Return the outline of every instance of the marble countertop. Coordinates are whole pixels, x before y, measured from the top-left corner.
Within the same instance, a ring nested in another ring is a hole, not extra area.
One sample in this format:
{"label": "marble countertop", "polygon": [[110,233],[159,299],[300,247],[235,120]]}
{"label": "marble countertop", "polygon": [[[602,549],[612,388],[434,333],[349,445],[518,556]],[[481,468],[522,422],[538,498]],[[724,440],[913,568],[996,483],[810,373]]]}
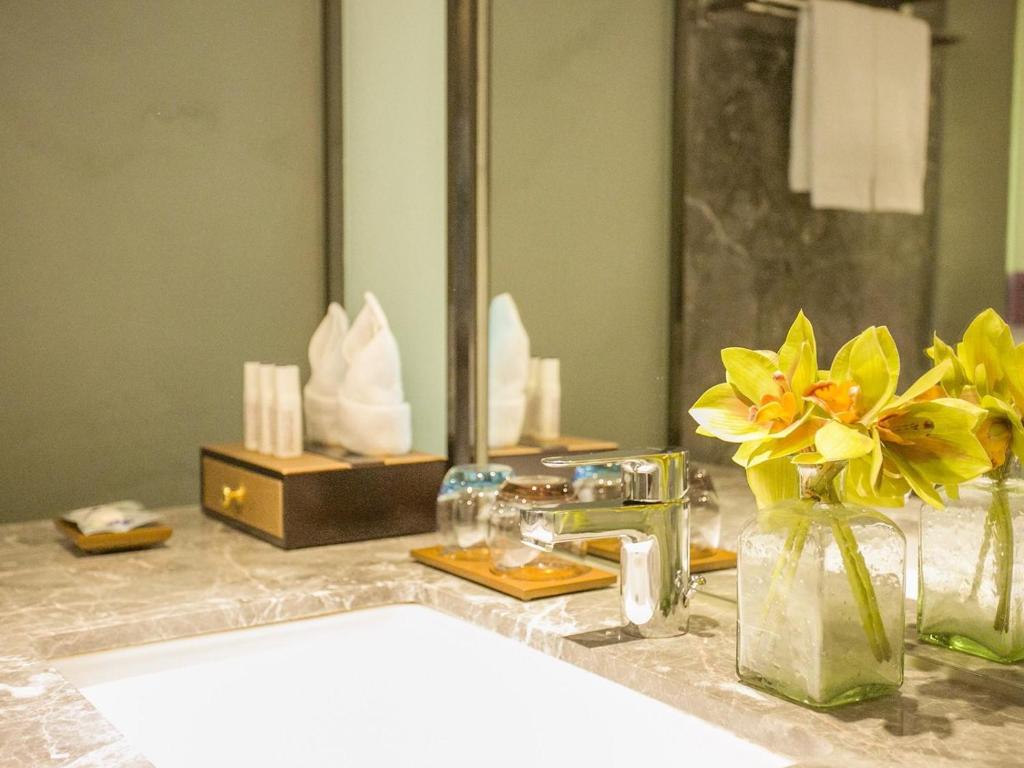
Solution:
{"label": "marble countertop", "polygon": [[[76,654],[400,602],[417,602],[481,625],[635,689],[794,759],[799,765],[976,766],[1024,766],[1024,668],[1002,666],[908,641],[905,684],[899,695],[824,713],[802,708],[738,684],[734,670],[735,636],[734,572],[716,573],[694,601],[690,635],[666,640],[640,640],[588,649],[565,636],[619,625],[617,590],[609,589],[523,603],[413,562],[408,549],[433,542],[430,535],[285,552],[203,516],[195,507],[166,511],[175,532],[167,545],[146,551],[95,556],[78,555],[67,545],[49,520],[0,526],[0,766],[144,766],[149,764],[52,665],[50,660]],[[732,542],[753,505],[738,473],[715,474],[724,508],[723,543]],[[904,512],[900,523],[912,527],[912,514]]]}

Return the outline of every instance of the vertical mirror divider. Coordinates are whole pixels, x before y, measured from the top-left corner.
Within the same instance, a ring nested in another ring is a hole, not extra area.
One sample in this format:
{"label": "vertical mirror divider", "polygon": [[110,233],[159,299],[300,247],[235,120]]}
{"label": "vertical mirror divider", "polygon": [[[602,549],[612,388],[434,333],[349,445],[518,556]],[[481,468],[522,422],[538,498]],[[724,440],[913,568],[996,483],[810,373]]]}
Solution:
{"label": "vertical mirror divider", "polygon": [[476,285],[476,388],[475,445],[474,460],[479,463],[488,462],[489,398],[488,392],[489,360],[489,307],[490,285],[489,281],[490,239],[490,100],[491,0],[477,0],[477,63],[476,102],[477,125],[476,136]]}
{"label": "vertical mirror divider", "polygon": [[668,429],[668,444],[684,446],[686,407],[684,400],[685,351],[686,347],[684,307],[685,267],[686,161],[686,43],[688,0],[675,0],[673,10],[671,124],[670,160],[671,164],[670,188],[669,287],[669,334]]}
{"label": "vertical mirror divider", "polygon": [[468,463],[477,457],[477,434],[486,434],[486,423],[478,425],[481,408],[486,408],[486,396],[478,390],[481,346],[480,332],[478,255],[479,163],[478,89],[480,77],[478,46],[480,41],[479,0],[447,0],[447,380],[448,459],[451,464]]}
{"label": "vertical mirror divider", "polygon": [[342,0],[322,0],[323,114],[324,148],[324,274],[325,308],[332,301],[344,302],[343,234],[343,110],[341,31],[342,17]]}

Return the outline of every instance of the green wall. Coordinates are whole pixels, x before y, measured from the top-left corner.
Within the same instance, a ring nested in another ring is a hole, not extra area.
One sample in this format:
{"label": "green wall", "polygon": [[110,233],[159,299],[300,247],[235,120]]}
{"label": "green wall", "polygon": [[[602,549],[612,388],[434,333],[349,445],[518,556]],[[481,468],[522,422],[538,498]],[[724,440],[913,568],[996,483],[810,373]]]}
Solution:
{"label": "green wall", "polygon": [[1008,205],[1007,268],[1008,272],[1024,272],[1024,135],[1024,63],[1024,2],[1017,0],[1014,48],[1013,98],[1011,130],[1012,136],[1010,185]]}
{"label": "green wall", "polygon": [[0,328],[0,521],[46,516],[76,506],[132,496],[152,506],[197,502],[198,444],[241,437],[241,364],[246,359],[305,363],[305,346],[323,307],[320,4],[315,0],[174,0],[34,0],[0,3]]}
{"label": "green wall", "polygon": [[989,306],[1003,312],[1006,298],[1006,248],[1008,176],[1011,138],[1011,112],[1015,0],[986,0],[980,13],[978,0],[947,0],[946,28],[960,37],[956,44],[937,49],[936,57],[942,69],[941,177],[933,310],[934,325],[939,334],[948,340],[959,338],[967,324],[981,310]]}
{"label": "green wall", "polygon": [[667,0],[494,0],[492,13],[491,142],[491,293],[510,291],[518,304],[535,356],[561,357],[563,433],[614,439],[629,445],[664,443],[667,431],[669,182],[672,51],[672,3]]}

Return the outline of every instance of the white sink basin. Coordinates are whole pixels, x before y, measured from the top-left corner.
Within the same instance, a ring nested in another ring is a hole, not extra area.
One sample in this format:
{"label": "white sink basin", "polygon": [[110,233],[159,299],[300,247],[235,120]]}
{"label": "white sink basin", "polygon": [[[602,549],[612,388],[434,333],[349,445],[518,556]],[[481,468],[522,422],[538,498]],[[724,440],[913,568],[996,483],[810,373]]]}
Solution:
{"label": "white sink basin", "polygon": [[214,766],[413,766],[555,766],[701,765],[783,766],[792,762],[660,702],[499,635],[421,606],[397,605],[257,628],[190,638],[60,660],[55,666],[159,768]]}

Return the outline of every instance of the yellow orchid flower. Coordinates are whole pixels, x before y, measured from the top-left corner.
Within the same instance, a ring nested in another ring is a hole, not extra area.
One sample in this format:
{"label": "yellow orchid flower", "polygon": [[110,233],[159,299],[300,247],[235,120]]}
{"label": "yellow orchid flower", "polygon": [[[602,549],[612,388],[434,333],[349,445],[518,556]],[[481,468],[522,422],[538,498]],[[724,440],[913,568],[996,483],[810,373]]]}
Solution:
{"label": "yellow orchid flower", "polygon": [[1024,406],[1024,345],[1015,348],[1010,327],[992,308],[980,312],[969,325],[955,350],[936,335],[926,353],[938,365],[948,366],[940,384],[949,395],[981,407],[986,415],[978,421],[977,434],[990,460],[990,470],[1004,467],[1012,454],[1024,460],[1024,426],[1020,414]]}
{"label": "yellow orchid flower", "polygon": [[[871,326],[838,351],[828,371],[818,371],[813,329],[801,311],[791,327],[778,353],[734,347],[721,351],[727,381],[709,388],[689,411],[698,424],[698,433],[739,445],[732,459],[746,469],[748,482],[761,507],[797,493],[796,464],[846,463],[843,488],[850,499],[878,506],[900,506],[910,489],[930,503],[942,506],[935,484],[953,486],[976,476],[990,466],[987,450],[974,432],[986,411],[964,400],[948,397],[940,384],[959,372],[954,361],[945,359],[896,397],[901,362],[897,348],[888,328]],[[1000,433],[995,425],[987,432],[995,442]],[[1024,452],[1024,426],[1019,444]]]}
{"label": "yellow orchid flower", "polygon": [[801,429],[811,414],[812,407],[802,396],[803,391],[812,384],[817,374],[816,346],[812,326],[801,311],[791,326],[784,343],[777,353],[734,347],[723,349],[721,355],[726,372],[726,382],[710,387],[693,405],[689,413],[698,422],[698,434],[716,437],[726,442],[739,443],[761,440],[783,440]]}
{"label": "yellow orchid flower", "polygon": [[895,396],[900,369],[899,353],[887,328],[872,326],[839,350],[826,379],[811,386],[805,395],[827,415],[829,422],[815,431],[813,449],[798,455],[792,461],[803,464],[822,464],[838,461],[848,462],[843,489],[848,498],[876,506],[902,506],[906,493],[911,490],[933,505],[942,506],[936,484],[956,485],[984,472],[989,462],[984,447],[973,432],[985,411],[961,400],[944,397],[945,393],[936,389],[953,364],[945,361],[918,379],[900,397]]}

